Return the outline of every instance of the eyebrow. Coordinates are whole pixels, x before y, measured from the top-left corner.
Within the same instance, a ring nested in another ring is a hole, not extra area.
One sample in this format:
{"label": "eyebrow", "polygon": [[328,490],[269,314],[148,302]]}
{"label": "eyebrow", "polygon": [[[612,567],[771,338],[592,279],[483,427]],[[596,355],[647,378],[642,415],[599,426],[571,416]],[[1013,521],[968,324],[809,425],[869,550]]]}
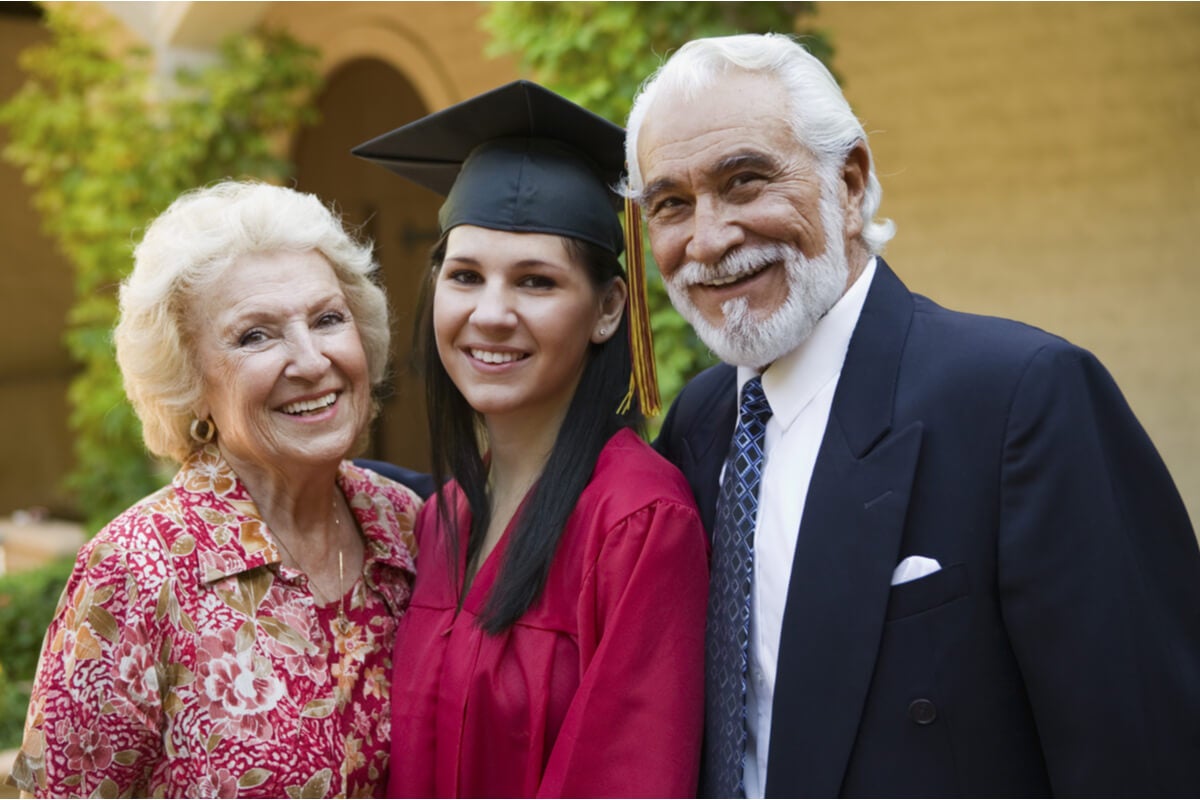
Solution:
{"label": "eyebrow", "polygon": [[[511,269],[550,268],[564,270],[570,269],[573,265],[572,263],[538,258],[524,258],[502,265],[503,269]],[[448,254],[443,260],[443,266],[450,263],[480,268],[484,267],[484,260],[470,254],[454,255]]]}
{"label": "eyebrow", "polygon": [[645,205],[655,196],[672,191],[679,184],[671,178],[661,178],[650,183],[634,198],[638,204]]}
{"label": "eyebrow", "polygon": [[[273,320],[281,316],[279,306],[247,305],[243,303],[240,307],[235,306],[234,315],[228,318],[229,325],[234,326]],[[309,313],[333,305],[343,305],[350,306],[345,294],[340,288],[320,296],[313,302],[306,304],[305,313]],[[286,316],[293,309],[285,309],[282,315]]]}

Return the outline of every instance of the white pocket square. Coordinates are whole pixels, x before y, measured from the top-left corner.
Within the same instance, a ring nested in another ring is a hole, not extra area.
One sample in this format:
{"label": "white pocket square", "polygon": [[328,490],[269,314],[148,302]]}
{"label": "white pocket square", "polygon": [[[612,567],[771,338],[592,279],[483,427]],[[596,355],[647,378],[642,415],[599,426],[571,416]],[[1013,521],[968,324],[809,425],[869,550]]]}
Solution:
{"label": "white pocket square", "polygon": [[940,563],[935,559],[922,556],[909,556],[902,560],[893,571],[891,585],[894,586],[913,581],[938,571],[941,569]]}

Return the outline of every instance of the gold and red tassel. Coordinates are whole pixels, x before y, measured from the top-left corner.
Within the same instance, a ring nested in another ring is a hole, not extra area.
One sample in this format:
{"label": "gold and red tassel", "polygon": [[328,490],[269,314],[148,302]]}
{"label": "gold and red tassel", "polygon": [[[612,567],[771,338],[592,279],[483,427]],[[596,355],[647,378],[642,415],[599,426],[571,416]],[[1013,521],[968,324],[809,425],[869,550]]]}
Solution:
{"label": "gold and red tassel", "polygon": [[640,208],[631,198],[625,197],[625,224],[626,268],[629,293],[629,332],[632,362],[629,389],[617,413],[625,414],[631,406],[634,396],[637,396],[642,412],[647,417],[653,417],[661,412],[661,399],[658,386],[652,331],[650,323],[642,237]]}

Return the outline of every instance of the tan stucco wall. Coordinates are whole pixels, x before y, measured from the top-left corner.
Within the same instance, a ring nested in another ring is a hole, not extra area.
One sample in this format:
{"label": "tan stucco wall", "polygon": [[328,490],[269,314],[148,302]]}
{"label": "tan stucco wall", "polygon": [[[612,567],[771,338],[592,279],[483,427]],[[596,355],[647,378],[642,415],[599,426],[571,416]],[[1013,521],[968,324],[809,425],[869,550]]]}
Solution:
{"label": "tan stucco wall", "polygon": [[475,2],[416,2],[394,3],[351,2],[271,3],[263,20],[265,24],[287,29],[294,36],[321,49],[324,73],[328,74],[347,61],[362,58],[378,58],[407,76],[428,108],[436,110],[518,77],[512,59],[489,59],[483,52],[489,40],[477,23],[487,4]]}
{"label": "tan stucco wall", "polygon": [[1094,351],[1112,372],[1170,468],[1195,520],[1200,516],[1200,272],[1191,250],[1200,212],[1200,5],[1121,3],[821,3],[816,22],[831,32],[836,48],[835,65],[850,100],[870,134],[884,190],[882,215],[896,220],[899,232],[885,256],[911,287],[950,307],[1022,319],[1059,334]]}
{"label": "tan stucco wall", "polygon": [[[71,441],[67,425],[66,389],[73,369],[61,339],[72,288],[69,266],[39,229],[40,223],[17,169],[0,160],[0,290],[4,311],[0,329],[0,517],[18,509],[41,505],[59,513],[70,508],[60,482],[71,464]],[[24,81],[16,66],[19,51],[46,37],[37,19],[0,16],[0,98],[8,99]],[[7,131],[0,127],[0,148],[8,144]]]}

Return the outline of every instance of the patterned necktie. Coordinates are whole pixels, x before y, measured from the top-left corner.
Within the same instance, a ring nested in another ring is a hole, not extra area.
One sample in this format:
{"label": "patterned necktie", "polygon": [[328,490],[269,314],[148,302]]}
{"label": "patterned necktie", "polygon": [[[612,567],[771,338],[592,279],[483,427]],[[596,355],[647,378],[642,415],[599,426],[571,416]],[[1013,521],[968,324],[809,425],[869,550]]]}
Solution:
{"label": "patterned necktie", "polygon": [[746,700],[753,544],[764,455],[763,450],[766,424],[772,413],[763,391],[760,377],[753,377],[743,387],[739,415],[725,469],[717,505],[714,534],[706,642],[706,710],[704,768],[702,779],[702,797],[745,797],[743,759],[747,739],[746,722]]}

